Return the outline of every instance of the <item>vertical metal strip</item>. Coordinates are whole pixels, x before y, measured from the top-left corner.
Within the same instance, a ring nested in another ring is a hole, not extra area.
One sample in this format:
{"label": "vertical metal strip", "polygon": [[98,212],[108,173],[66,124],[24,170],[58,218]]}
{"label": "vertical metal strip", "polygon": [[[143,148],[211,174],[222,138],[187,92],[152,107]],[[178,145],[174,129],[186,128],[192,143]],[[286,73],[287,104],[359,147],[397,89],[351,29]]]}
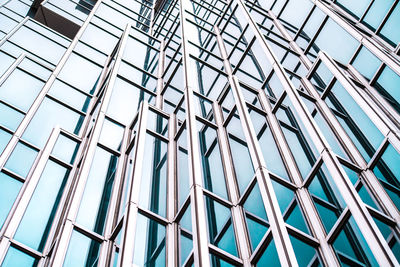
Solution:
{"label": "vertical metal strip", "polygon": [[285,266],[298,266],[294,251],[292,246],[278,202],[277,198],[274,192],[269,172],[267,171],[265,161],[252,124],[240,87],[238,80],[233,74],[232,68],[229,62],[227,53],[219,30],[215,25],[214,30],[217,36],[217,40],[221,55],[224,60],[224,65],[225,69],[228,74],[228,78],[236,104],[237,109],[243,125],[244,134],[245,134],[254,167],[256,171],[256,175],[261,194],[272,232],[279,257],[282,265]]}
{"label": "vertical metal strip", "polygon": [[210,267],[210,260],[208,246],[208,236],[205,206],[203,192],[203,184],[201,170],[201,161],[200,157],[198,133],[196,126],[195,107],[193,92],[198,85],[196,67],[192,59],[190,59],[190,48],[189,39],[193,42],[197,43],[196,31],[197,32],[196,26],[187,21],[188,11],[192,10],[191,2],[188,0],[179,0],[180,11],[181,27],[182,35],[183,63],[184,81],[185,87],[184,94],[185,100],[188,149],[189,167],[190,187],[191,210],[193,230],[194,258],[195,266],[200,267]]}

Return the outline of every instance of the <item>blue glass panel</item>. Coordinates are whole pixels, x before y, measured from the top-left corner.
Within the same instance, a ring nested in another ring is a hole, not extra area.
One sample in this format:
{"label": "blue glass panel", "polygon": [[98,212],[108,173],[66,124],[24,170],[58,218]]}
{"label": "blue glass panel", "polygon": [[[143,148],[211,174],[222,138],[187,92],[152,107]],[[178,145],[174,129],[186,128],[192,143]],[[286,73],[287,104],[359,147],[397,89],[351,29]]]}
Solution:
{"label": "blue glass panel", "polygon": [[0,129],[0,156],[1,154],[2,153],[4,149],[7,145],[10,140],[12,135],[11,134]]}
{"label": "blue glass panel", "polygon": [[256,249],[262,239],[269,228],[264,224],[262,224],[252,219],[248,216],[246,216],[246,221],[253,252]]}
{"label": "blue glass panel", "polygon": [[100,67],[84,58],[74,53],[70,55],[70,56],[57,77],[67,82],[73,86],[78,88],[87,93],[93,93],[99,76],[101,71]]}
{"label": "blue glass panel", "polygon": [[384,18],[389,9],[393,3],[393,0],[375,0],[372,5],[368,12],[364,18],[363,21],[365,22],[375,30],[376,30]]}
{"label": "blue glass panel", "polygon": [[260,191],[259,185],[256,183],[254,187],[249,195],[246,200],[243,206],[246,210],[259,217],[263,219],[268,220],[267,217],[263,203],[261,206],[261,202],[262,204],[263,202]]}
{"label": "blue glass panel", "polygon": [[236,176],[238,183],[240,192],[242,193],[248,185],[252,178],[254,174],[254,169],[251,160],[249,152],[247,146],[239,142],[232,138],[229,138],[232,158],[234,165]]}
{"label": "blue glass panel", "polygon": [[103,124],[101,133],[99,139],[99,143],[100,143],[106,146],[115,150],[120,150],[123,136],[124,132],[124,127],[121,126],[115,123],[114,123],[107,119],[105,119]]}
{"label": "blue glass panel", "polygon": [[130,123],[136,113],[139,106],[139,99],[141,91],[133,85],[119,78],[115,79],[115,83],[110,101],[107,112],[107,115],[120,122],[126,125]]}
{"label": "blue glass panel", "polygon": [[57,79],[54,82],[48,93],[50,95],[63,102],[78,110],[85,112],[89,106],[89,105],[91,98],[76,90],[70,86],[61,81]]}
{"label": "blue glass panel", "polygon": [[398,2],[395,8],[392,12],[389,18],[386,22],[381,31],[380,30],[380,34],[387,38],[392,44],[393,46],[397,46],[400,41],[400,30],[399,32],[398,27],[400,24],[400,5]]}
{"label": "blue glass panel", "polygon": [[386,66],[383,70],[378,79],[377,80],[376,88],[381,95],[382,95],[390,100],[389,103],[392,104],[395,109],[399,112],[400,112],[400,89],[399,91],[400,78],[397,74],[388,67]]}
{"label": "blue glass panel", "polygon": [[358,45],[358,41],[354,39],[354,38],[335,22],[331,19],[328,20],[319,34],[315,42],[318,47],[326,52],[335,59],[343,63],[348,63],[350,59]]}
{"label": "blue glass panel", "polygon": [[73,163],[79,147],[79,144],[71,139],[61,134],[60,134],[57,140],[51,153],[52,155],[61,160],[67,163]]}
{"label": "blue glass panel", "polygon": [[97,146],[92,163],[81,202],[76,221],[83,226],[100,234],[103,233],[105,221],[109,205],[111,192],[114,180],[118,157]]}
{"label": "blue glass panel", "polygon": [[270,240],[272,241],[268,244],[268,246],[257,263],[257,266],[259,267],[270,266],[281,266],[274,242],[274,240]]}
{"label": "blue glass panel", "polygon": [[142,168],[142,175],[140,183],[139,206],[150,210],[162,216],[166,217],[167,175],[167,151],[168,145],[163,141],[148,134],[146,136],[145,148],[146,148],[141,162],[143,163]]}
{"label": "blue glass panel", "polygon": [[290,240],[294,250],[297,260],[298,263],[300,267],[304,266],[308,266],[310,262],[316,253],[315,249],[309,245],[290,235]]}
{"label": "blue glass panel", "polygon": [[365,47],[362,47],[352,64],[360,73],[370,80],[373,77],[381,63],[381,61]]}
{"label": "blue glass panel", "polygon": [[76,231],[73,231],[68,248],[66,256],[64,262],[63,266],[65,267],[88,266],[86,267],[93,266],[97,266],[97,264],[99,253],[100,244],[86,236]]}
{"label": "blue glass panel", "polygon": [[24,114],[17,111],[1,103],[0,104],[0,124],[13,131],[15,131],[24,117]]}
{"label": "blue glass panel", "polygon": [[193,248],[193,241],[189,238],[181,234],[180,237],[180,266],[182,266],[184,264]]}
{"label": "blue glass panel", "polygon": [[6,168],[16,173],[25,178],[30,170],[38,152],[27,146],[22,143],[18,143],[14,149],[12,153],[8,159],[5,165]]}
{"label": "blue glass panel", "polygon": [[17,249],[11,246],[8,250],[7,254],[1,266],[4,267],[32,267],[37,266],[38,262],[39,261]]}
{"label": "blue glass panel", "polygon": [[60,201],[67,178],[69,173],[67,169],[52,161],[48,161],[46,166],[37,185],[14,237],[17,240],[36,250],[42,251],[43,249]]}
{"label": "blue glass panel", "polygon": [[[14,61],[15,59],[12,57],[8,55],[3,52],[0,52],[0,76],[9,68]],[[4,26],[4,24],[1,26],[0,27]]]}
{"label": "blue glass panel", "polygon": [[0,99],[5,101],[10,104],[26,112],[32,104],[35,99],[42,88],[44,83],[31,75],[16,68],[12,73],[5,81],[0,87]]}
{"label": "blue glass panel", "polygon": [[77,113],[70,109],[47,98],[45,98],[32,120],[25,131],[22,137],[30,142],[39,147],[43,147],[45,144],[53,128],[57,125],[61,128],[74,134],[78,134],[83,121],[83,117]]}
{"label": "blue glass panel", "polygon": [[140,214],[137,215],[136,226],[135,243],[134,250],[133,255],[134,253],[133,263],[139,266],[144,266],[148,267],[155,266],[165,266],[165,237],[166,233],[165,231],[165,227],[150,219]]}
{"label": "blue glass panel", "polygon": [[186,230],[190,231],[191,233],[192,229],[191,212],[191,208],[190,203],[187,208],[179,222],[180,226]]}
{"label": "blue glass panel", "polygon": [[19,191],[22,186],[22,183],[7,175],[2,172],[0,172],[0,229],[1,229],[6,218],[17,196]]}
{"label": "blue glass panel", "polygon": [[363,14],[367,8],[370,2],[370,0],[361,0],[357,1],[347,0],[337,0],[337,4],[338,3],[344,7],[349,11],[355,15],[360,18]]}
{"label": "blue glass panel", "polygon": [[287,209],[294,197],[294,192],[289,189],[288,188],[273,180],[271,180],[276,196],[277,197],[281,212],[284,213]]}

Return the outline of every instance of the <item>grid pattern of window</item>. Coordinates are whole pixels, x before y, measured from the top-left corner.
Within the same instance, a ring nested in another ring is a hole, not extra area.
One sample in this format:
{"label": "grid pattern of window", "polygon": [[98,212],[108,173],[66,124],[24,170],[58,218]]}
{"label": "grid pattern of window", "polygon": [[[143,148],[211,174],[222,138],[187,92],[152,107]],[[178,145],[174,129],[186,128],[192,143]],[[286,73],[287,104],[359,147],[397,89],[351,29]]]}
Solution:
{"label": "grid pattern of window", "polygon": [[0,4],[0,267],[27,266],[331,266],[400,266],[400,30],[400,0],[125,0],[7,0]]}

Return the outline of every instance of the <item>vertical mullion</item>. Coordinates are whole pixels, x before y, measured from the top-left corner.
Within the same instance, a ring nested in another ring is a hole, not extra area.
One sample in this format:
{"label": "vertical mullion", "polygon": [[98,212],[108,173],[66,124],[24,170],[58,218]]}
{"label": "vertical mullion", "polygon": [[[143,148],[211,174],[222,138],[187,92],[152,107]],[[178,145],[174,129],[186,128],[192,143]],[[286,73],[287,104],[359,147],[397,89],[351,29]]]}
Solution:
{"label": "vertical mullion", "polygon": [[232,68],[229,62],[226,50],[220,33],[218,28],[214,27],[217,37],[218,44],[222,57],[224,60],[224,67],[228,74],[228,78],[236,104],[237,109],[241,120],[244,133],[249,146],[250,155],[256,172],[256,177],[266,211],[271,227],[278,254],[282,265],[294,266],[298,266],[294,251],[292,246],[278,202],[277,198],[274,192],[269,172],[267,171],[265,161],[256,135],[243,97],[237,77],[233,76]]}

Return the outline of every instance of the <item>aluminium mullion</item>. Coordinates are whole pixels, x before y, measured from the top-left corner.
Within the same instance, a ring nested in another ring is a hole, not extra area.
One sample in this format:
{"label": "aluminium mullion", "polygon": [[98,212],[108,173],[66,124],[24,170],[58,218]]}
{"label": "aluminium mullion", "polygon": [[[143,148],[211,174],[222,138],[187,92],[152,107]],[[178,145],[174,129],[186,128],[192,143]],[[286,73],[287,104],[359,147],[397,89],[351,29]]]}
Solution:
{"label": "aluminium mullion", "polygon": [[374,248],[373,254],[380,265],[397,265],[398,263],[393,253],[388,246],[378,228],[371,217],[362,201],[352,185],[347,175],[335,156],[332,152],[330,147],[325,138],[322,134],[319,128],[313,120],[305,105],[301,99],[295,88],[286,75],[282,67],[277,61],[276,57],[251,18],[241,0],[236,0],[242,8],[245,15],[248,19],[267,57],[271,62],[276,73],[283,84],[284,89],[286,90],[291,101],[295,109],[298,113],[311,137],[317,149],[322,155],[324,161],[329,171],[333,176],[336,183],[361,230],[361,231],[369,246]]}
{"label": "aluminium mullion", "polygon": [[121,243],[121,256],[119,260],[119,266],[132,266],[134,257],[133,253],[135,244],[131,240],[135,240],[136,228],[136,221],[138,213],[138,204],[140,188],[140,182],[142,170],[141,161],[145,148],[146,130],[148,107],[147,102],[143,101],[141,104],[139,111],[138,125],[135,143],[134,159],[133,170],[130,176],[125,178],[131,181],[128,194],[127,205],[124,216],[124,230]]}
{"label": "aluminium mullion", "polygon": [[372,86],[370,84],[366,79],[366,78],[359,73],[352,65],[348,65],[347,68],[348,67],[351,72],[351,73],[355,75],[357,79],[359,79],[364,86],[366,86],[366,90],[358,90],[360,94],[364,96],[364,98],[368,99],[372,99],[372,100],[383,112],[391,121],[391,122],[397,126],[397,129],[400,129],[400,116],[397,112],[387,100]]}
{"label": "aluminium mullion", "polygon": [[369,50],[374,53],[377,57],[387,65],[391,66],[392,69],[400,76],[400,64],[395,60],[393,55],[386,52],[386,49],[381,48],[377,42],[370,38],[365,37],[365,36],[352,27],[349,23],[344,20],[323,3],[321,0],[309,0],[312,2],[339,25]]}
{"label": "aluminium mullion", "polygon": [[[98,266],[105,266],[111,256],[107,251],[112,251],[111,248],[113,244],[111,237],[113,233],[113,227],[118,219],[118,202],[120,194],[120,189],[124,184],[124,170],[126,167],[125,163],[128,156],[126,153],[120,153],[118,160],[114,177],[114,182],[112,192],[110,198],[110,204],[107,212],[106,221],[104,228],[104,236],[106,237],[103,244],[100,249],[98,261]],[[129,129],[125,127],[121,145],[122,149],[126,147],[128,143],[128,135]]]}
{"label": "aluminium mullion", "polygon": [[[9,240],[13,240],[15,234],[21,221],[28,206],[31,198],[39,181],[48,161],[51,152],[58,138],[60,132],[60,128],[54,128],[47,142],[45,147],[39,155],[34,171],[30,171],[30,172],[21,189],[17,201],[16,200],[13,209],[12,207],[11,218],[9,214],[10,220],[4,224],[2,237],[0,242],[4,242],[9,243],[8,239]],[[0,262],[2,262],[8,250],[2,250],[0,253]],[[2,244],[0,247],[8,249],[8,246]],[[50,242],[50,235],[46,242],[47,246]],[[53,230],[55,224],[53,224]],[[22,191],[24,193],[21,195]]]}
{"label": "aluminium mullion", "polygon": [[[331,246],[327,243],[325,231],[322,225],[323,225],[313,204],[312,198],[307,190],[303,186],[303,180],[299,171],[297,165],[284,136],[279,121],[274,113],[270,103],[264,91],[260,90],[259,94],[260,96],[260,100],[264,106],[264,108],[267,112],[267,120],[271,130],[271,132],[276,142],[278,149],[282,154],[284,163],[289,174],[298,188],[295,192],[299,199],[300,205],[308,212],[304,214],[309,224],[312,232],[316,237],[319,242],[319,249],[321,252],[322,261],[329,266],[339,266],[339,263]],[[317,161],[312,170],[317,171],[322,161]],[[286,90],[282,95],[286,96]],[[282,97],[278,102],[282,99],[281,103],[283,99]],[[276,108],[279,105],[275,105]]]}
{"label": "aluminium mullion", "polygon": [[[271,180],[270,175],[266,170],[265,161],[252,124],[240,87],[238,80],[232,73],[232,67],[231,67],[222,37],[218,28],[214,27],[216,33],[221,55],[224,61],[225,70],[228,74],[229,81],[236,104],[237,110],[241,119],[242,127],[247,141],[251,159],[254,167],[257,179],[258,185],[260,189],[265,209],[271,225],[271,229],[274,235],[274,239],[277,245],[278,254],[282,265],[287,265],[298,266],[298,265],[283,218],[279,207],[277,198],[274,192]],[[243,4],[239,2],[239,6]]]}
{"label": "aluminium mullion", "polygon": [[[106,87],[105,92],[98,114],[92,114],[98,117],[93,128],[93,132],[86,142],[86,155],[78,174],[79,179],[77,181],[73,197],[66,213],[65,220],[66,220],[65,224],[61,230],[58,244],[52,262],[55,266],[62,265],[69,243],[72,232],[74,227],[74,223],[79,209],[81,199],[83,195],[89,173],[91,168],[91,164],[97,147],[97,143],[100,137],[103,123],[105,119],[105,113],[109,104],[112,92],[111,85],[113,85],[116,78],[117,72],[128,34],[129,23],[121,39],[124,40],[119,43],[119,47],[116,61],[113,67],[112,75]],[[98,1],[93,9],[91,14],[88,17],[86,26],[89,24],[90,20],[101,3],[103,1]],[[80,30],[72,43],[77,43],[83,32],[85,27],[80,29]],[[92,119],[91,116],[86,116],[86,126],[83,132],[90,130],[89,125],[89,121]],[[106,64],[103,69],[100,77],[105,76]],[[97,89],[103,86],[99,82]],[[111,58],[105,62],[111,61]],[[72,52],[73,46],[71,49],[71,54]]]}
{"label": "aluminium mullion", "polygon": [[[325,53],[321,51],[319,55],[322,61],[333,74],[355,101],[368,116],[385,137],[390,131],[396,136],[399,141],[400,137],[400,133],[398,128],[389,121],[387,117],[379,110],[375,109],[374,103],[373,103],[361,95],[360,93],[352,83],[350,79],[346,76],[340,68],[334,61],[332,58]],[[397,149],[400,149],[398,146]]]}

